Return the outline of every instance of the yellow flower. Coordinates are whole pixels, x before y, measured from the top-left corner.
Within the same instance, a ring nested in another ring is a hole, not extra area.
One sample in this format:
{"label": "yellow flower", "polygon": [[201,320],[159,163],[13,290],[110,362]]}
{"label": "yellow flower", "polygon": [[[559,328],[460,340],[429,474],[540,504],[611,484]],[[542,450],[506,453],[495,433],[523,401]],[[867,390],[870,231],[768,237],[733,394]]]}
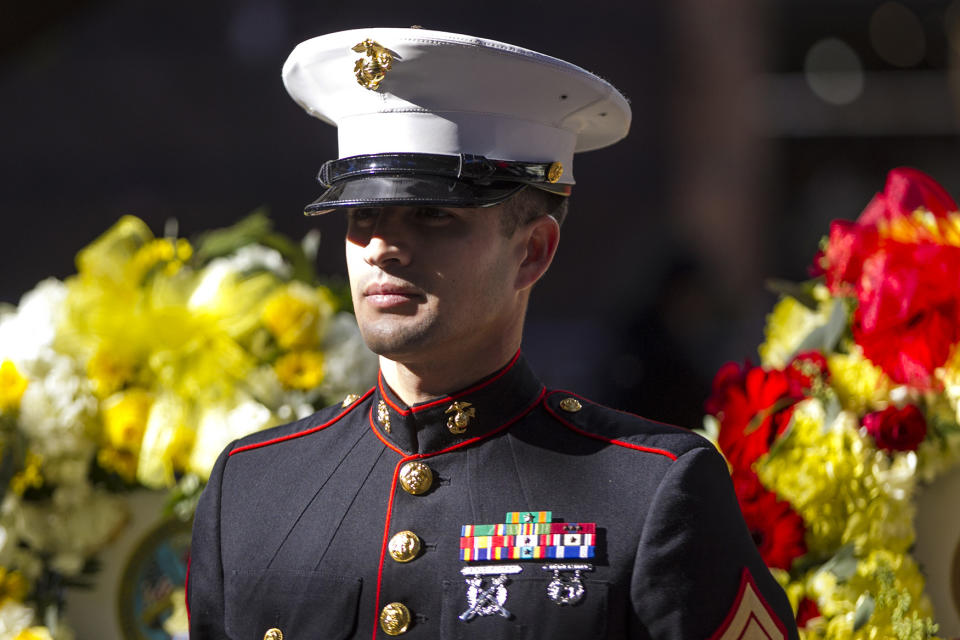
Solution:
{"label": "yellow flower", "polygon": [[0,366],[0,412],[13,410],[18,408],[22,397],[28,385],[27,379],[21,375],[14,363],[9,360],[5,360]]}
{"label": "yellow flower", "polygon": [[858,345],[852,345],[848,354],[834,353],[827,355],[827,362],[831,378],[831,384],[844,408],[856,414],[862,414],[868,409],[878,408],[886,401],[890,387],[890,381],[883,372],[864,357]]}
{"label": "yellow flower", "polygon": [[29,591],[29,585],[26,579],[19,571],[13,570],[9,570],[0,566],[0,605],[10,599],[21,603]]}
{"label": "yellow flower", "polygon": [[323,325],[335,309],[334,301],[331,293],[324,287],[312,288],[300,282],[294,281],[281,288],[267,300],[262,317],[264,324],[283,349],[312,349],[318,345]]}
{"label": "yellow flower", "polygon": [[152,395],[145,390],[136,388],[112,396],[104,403],[102,411],[105,439],[112,448],[134,452],[138,452],[146,427],[153,401]]}
{"label": "yellow flower", "polygon": [[143,484],[152,488],[173,487],[176,472],[185,470],[195,437],[194,429],[190,426],[193,422],[190,406],[184,398],[168,393],[156,399],[150,413],[141,446],[137,470],[137,479]]}
{"label": "yellow flower", "polygon": [[123,354],[121,350],[113,348],[105,348],[101,347],[87,363],[87,374],[94,386],[94,391],[100,398],[104,398],[121,389],[132,380],[136,371],[136,363],[133,357]]}
{"label": "yellow flower", "polygon": [[16,494],[22,496],[29,488],[39,488],[43,486],[44,480],[41,469],[42,464],[42,460],[39,456],[32,452],[28,452],[25,457],[24,464],[24,468],[13,476],[10,481],[10,488]]}
{"label": "yellow flower", "polygon": [[53,636],[46,627],[36,626],[21,630],[12,640],[54,640]]}
{"label": "yellow flower", "polygon": [[186,261],[192,256],[193,250],[188,241],[184,239],[176,239],[165,238],[151,240],[139,248],[133,256],[128,266],[130,279],[134,282],[140,282],[153,268],[162,267],[164,275],[171,276],[177,273]]}
{"label": "yellow flower", "polygon": [[129,450],[115,449],[109,447],[105,447],[97,450],[97,462],[100,467],[106,470],[114,472],[122,478],[128,483],[133,483],[137,480],[138,456]]}
{"label": "yellow flower", "polygon": [[323,354],[317,351],[294,351],[286,354],[278,359],[274,365],[274,369],[278,379],[289,388],[307,390],[317,387],[322,381],[324,377],[324,361]]}
{"label": "yellow flower", "polygon": [[814,295],[820,302],[818,310],[813,311],[789,295],[782,297],[768,316],[765,331],[766,340],[758,349],[763,366],[777,368],[785,367],[805,338],[814,330],[828,322],[834,304],[840,304],[831,300],[825,287],[820,286],[814,289]]}
{"label": "yellow flower", "polygon": [[816,556],[830,556],[844,544],[853,544],[858,553],[881,547],[905,552],[914,540],[912,494],[916,479],[915,474],[916,456],[910,452],[891,458],[871,447],[859,433],[857,416],[845,411],[830,425],[824,425],[825,415],[822,403],[816,399],[809,399],[796,405],[791,428],[779,445],[756,462],[755,468],[762,482],[791,504],[803,518],[807,528],[806,540],[809,551]]}

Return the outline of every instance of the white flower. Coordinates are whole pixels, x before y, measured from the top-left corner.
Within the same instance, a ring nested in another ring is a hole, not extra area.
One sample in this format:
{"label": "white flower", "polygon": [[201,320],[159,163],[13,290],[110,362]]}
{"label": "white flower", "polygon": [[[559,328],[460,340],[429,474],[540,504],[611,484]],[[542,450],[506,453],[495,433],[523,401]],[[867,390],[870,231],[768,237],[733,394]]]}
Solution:
{"label": "white flower", "polygon": [[0,315],[0,361],[8,359],[13,361],[21,371],[31,371],[30,363],[42,352],[48,351],[53,343],[61,317],[66,293],[66,286],[58,279],[50,278],[40,282],[35,288],[23,296],[16,311]]}
{"label": "white flower", "polygon": [[257,270],[266,270],[285,280],[291,276],[291,269],[278,251],[259,245],[249,245],[240,248],[232,255],[212,260],[203,270],[201,278],[190,297],[188,306],[193,309],[212,305],[220,294],[222,288],[229,279]]}
{"label": "white flower", "polygon": [[67,357],[47,350],[34,364],[34,375],[21,400],[20,411],[20,427],[29,440],[29,447],[45,459],[51,458],[90,455],[94,446],[88,436],[92,431],[97,413],[98,403],[91,391],[90,384],[77,362]]}
{"label": "white flower", "polygon": [[330,321],[322,345],[325,363],[325,377],[318,390],[330,401],[340,400],[349,393],[362,393],[375,384],[379,363],[377,356],[368,349],[362,338],[354,316],[346,312],[339,312]]}
{"label": "white flower", "polygon": [[35,611],[30,607],[14,600],[7,600],[0,608],[0,640],[12,640],[23,630],[31,626],[35,618]]}
{"label": "white flower", "polygon": [[206,408],[202,414],[198,423],[196,438],[189,462],[189,469],[207,478],[218,456],[228,443],[236,439],[273,425],[275,421],[272,413],[267,407],[249,397],[241,395],[237,404],[233,406],[217,405]]}

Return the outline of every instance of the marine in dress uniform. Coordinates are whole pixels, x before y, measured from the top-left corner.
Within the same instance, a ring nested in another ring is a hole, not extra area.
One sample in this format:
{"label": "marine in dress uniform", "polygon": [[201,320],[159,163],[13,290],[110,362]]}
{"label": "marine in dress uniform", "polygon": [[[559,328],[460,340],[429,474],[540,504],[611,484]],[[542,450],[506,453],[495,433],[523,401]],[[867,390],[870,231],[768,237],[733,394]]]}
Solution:
{"label": "marine in dress uniform", "polygon": [[[742,520],[722,456],[710,443],[690,432],[603,407],[568,391],[546,389],[517,350],[503,366],[459,389],[407,405],[382,372],[374,388],[298,422],[248,436],[229,445],[217,461],[196,513],[187,591],[191,639],[280,640],[405,637],[416,638],[797,638],[790,604],[763,563]],[[319,178],[327,190],[307,212],[360,207],[479,207],[499,205],[529,187],[569,195],[573,152],[608,145],[626,135],[630,111],[624,98],[608,83],[571,64],[503,43],[418,29],[366,29],[327,35],[300,44],[285,65],[284,78],[291,95],[312,114],[339,126],[341,157],[324,165]]]}

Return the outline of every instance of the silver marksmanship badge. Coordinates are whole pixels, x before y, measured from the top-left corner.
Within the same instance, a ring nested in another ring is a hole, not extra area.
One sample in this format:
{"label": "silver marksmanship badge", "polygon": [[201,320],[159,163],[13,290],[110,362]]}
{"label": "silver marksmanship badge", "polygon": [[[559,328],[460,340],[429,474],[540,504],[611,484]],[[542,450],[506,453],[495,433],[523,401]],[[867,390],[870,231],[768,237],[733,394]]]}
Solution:
{"label": "silver marksmanship badge", "polygon": [[[593,565],[576,563],[555,563],[541,566],[543,570],[553,571],[553,578],[547,586],[547,594],[549,599],[559,606],[572,605],[580,601],[585,593],[585,588],[581,578],[581,571],[593,571]],[[560,573],[573,571],[573,576]]]}
{"label": "silver marksmanship badge", "polygon": [[[462,575],[466,576],[467,592],[466,596],[468,607],[458,618],[463,621],[468,621],[477,616],[487,616],[496,614],[508,619],[511,614],[504,606],[508,595],[506,586],[508,575],[522,572],[522,566],[515,565],[469,566],[461,568]],[[488,585],[483,584],[488,576],[493,576]]]}

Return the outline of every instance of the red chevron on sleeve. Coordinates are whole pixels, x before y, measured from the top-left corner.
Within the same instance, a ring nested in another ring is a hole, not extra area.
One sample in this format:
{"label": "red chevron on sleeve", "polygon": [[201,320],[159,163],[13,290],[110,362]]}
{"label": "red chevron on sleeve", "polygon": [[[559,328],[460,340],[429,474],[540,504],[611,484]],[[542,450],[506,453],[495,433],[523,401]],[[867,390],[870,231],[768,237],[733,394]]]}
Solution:
{"label": "red chevron on sleeve", "polygon": [[711,636],[709,640],[785,640],[787,636],[785,627],[761,595],[749,570],[744,567],[738,594],[725,620],[718,630]]}

